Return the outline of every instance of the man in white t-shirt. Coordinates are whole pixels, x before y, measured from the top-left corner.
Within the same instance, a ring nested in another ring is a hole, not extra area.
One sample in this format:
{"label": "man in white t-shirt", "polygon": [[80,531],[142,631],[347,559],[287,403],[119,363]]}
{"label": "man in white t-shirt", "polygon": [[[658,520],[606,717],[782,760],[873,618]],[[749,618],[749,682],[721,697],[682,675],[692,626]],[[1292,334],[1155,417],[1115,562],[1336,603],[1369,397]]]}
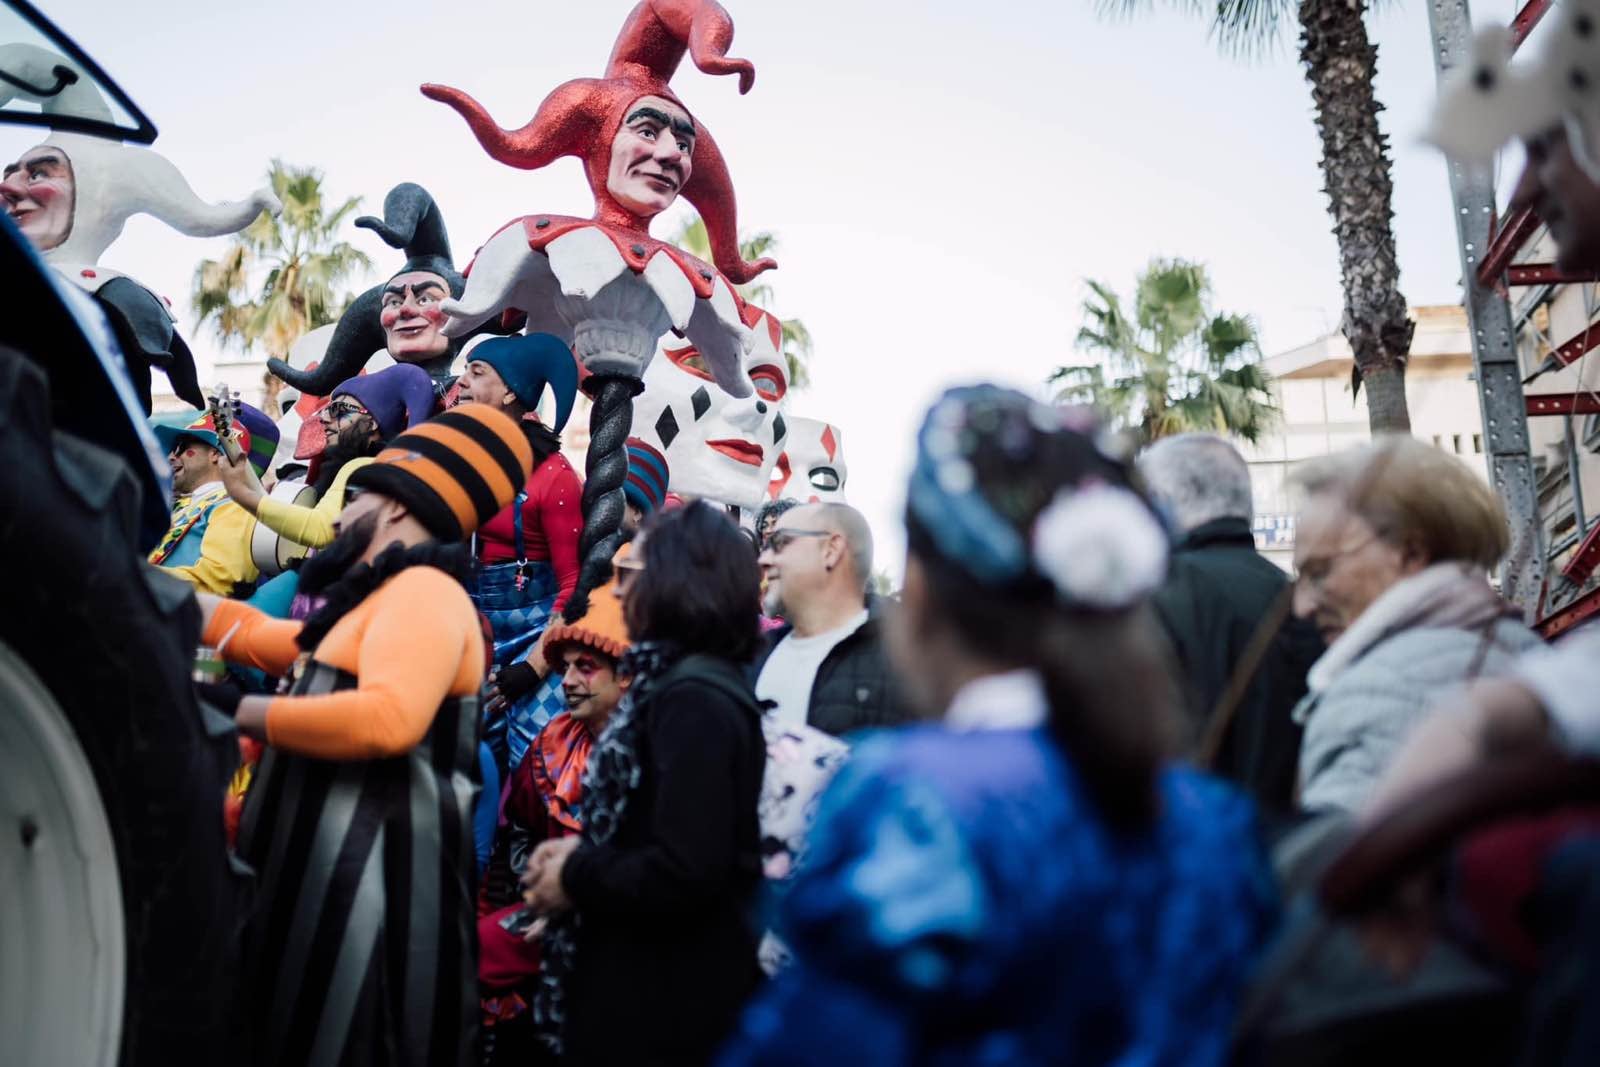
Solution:
{"label": "man in white t-shirt", "polygon": [[866,594],[872,566],[872,536],[862,514],[846,504],[826,503],[796,507],[780,516],[761,551],[760,562],[766,582],[765,610],[784,619],[787,625],[769,635],[766,654],[755,664],[757,697],[775,702],[775,722],[787,727],[805,724],[838,736],[866,727],[888,725],[905,720],[882,652],[876,600]]}

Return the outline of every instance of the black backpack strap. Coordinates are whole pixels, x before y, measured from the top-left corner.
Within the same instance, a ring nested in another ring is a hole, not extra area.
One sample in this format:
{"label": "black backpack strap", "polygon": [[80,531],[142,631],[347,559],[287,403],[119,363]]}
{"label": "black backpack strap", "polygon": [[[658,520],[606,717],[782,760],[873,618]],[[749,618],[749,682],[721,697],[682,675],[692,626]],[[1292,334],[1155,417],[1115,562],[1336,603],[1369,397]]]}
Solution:
{"label": "black backpack strap", "polygon": [[663,679],[658,691],[664,691],[682,682],[693,680],[713,688],[754,715],[760,716],[761,706],[754,693],[752,686],[729,661],[703,654],[693,654],[686,657],[673,667]]}

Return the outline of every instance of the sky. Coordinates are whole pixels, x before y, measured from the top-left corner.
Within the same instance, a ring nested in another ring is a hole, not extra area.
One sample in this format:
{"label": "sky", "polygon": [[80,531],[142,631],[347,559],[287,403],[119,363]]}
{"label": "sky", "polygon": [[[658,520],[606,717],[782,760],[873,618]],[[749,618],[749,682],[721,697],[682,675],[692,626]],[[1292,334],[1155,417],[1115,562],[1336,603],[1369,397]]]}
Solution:
{"label": "sky", "polygon": [[[841,426],[849,470],[848,495],[873,524],[881,562],[896,571],[903,552],[900,513],[919,418],[944,387],[994,379],[1043,396],[1050,369],[1071,361],[1087,277],[1126,291],[1151,257],[1184,256],[1209,266],[1219,309],[1253,315],[1269,355],[1336,330],[1343,305],[1307,85],[1295,60],[1293,26],[1273,52],[1251,63],[1220,57],[1201,21],[1165,11],[1126,21],[1097,18],[1092,1],[958,3],[953,0],[724,0],[737,25],[732,53],[753,60],[758,76],[749,95],[684,63],[672,86],[723,148],[737,190],[740,229],[778,235],[775,314],[803,319],[816,341],[811,388],[790,395],[790,410]],[[202,197],[234,200],[262,183],[271,158],[321,168],[332,197],[357,196],[374,212],[394,183],[418,181],[438,199],[460,262],[509,219],[535,212],[587,215],[593,204],[575,159],[530,173],[490,161],[454,112],[419,95],[418,84],[439,81],[473,93],[505,127],[522,126],[548,91],[569,78],[599,76],[632,0],[337,3],[285,0],[263,5],[220,5],[213,0],[45,0],[42,8],[120,83],[161,129],[155,146],[180,166]],[[1412,305],[1458,302],[1459,265],[1444,162],[1415,139],[1435,92],[1424,5],[1384,4],[1369,22],[1380,49],[1377,89],[1394,154],[1395,222],[1404,293]],[[189,239],[141,216],[102,259],[169,297],[202,363],[220,351],[209,329],[198,329],[187,299],[196,263],[221,253],[227,241]],[[353,225],[346,236],[371,255],[385,278],[400,256]],[[39,140],[37,132],[0,127],[6,159]],[[1510,0],[1477,9],[1479,20],[1510,19]]]}

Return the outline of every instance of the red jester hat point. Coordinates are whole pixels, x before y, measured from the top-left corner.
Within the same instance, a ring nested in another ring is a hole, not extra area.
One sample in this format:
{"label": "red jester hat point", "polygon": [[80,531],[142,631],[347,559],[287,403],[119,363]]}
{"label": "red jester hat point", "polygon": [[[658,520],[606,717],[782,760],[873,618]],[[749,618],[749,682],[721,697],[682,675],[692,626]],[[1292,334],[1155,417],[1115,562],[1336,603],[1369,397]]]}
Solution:
{"label": "red jester hat point", "polygon": [[[749,91],[755,76],[751,62],[726,56],[734,31],[731,17],[716,0],[644,0],[633,9],[619,35],[603,79],[575,79],[555,88],[526,125],[514,131],[502,128],[475,99],[454,88],[433,84],[422,85],[423,95],[454,107],[492,158],[519,169],[538,169],[569,155],[584,160],[586,176],[596,201],[595,222],[647,235],[650,220],[633,214],[613,199],[606,187],[611,145],[628,107],[642,96],[655,95],[682,105],[667,85],[687,51],[701,71],[714,75],[738,73],[741,93]],[[730,282],[741,285],[777,264],[770,257],[747,263],[741,256],[737,241],[735,196],[725,162],[710,133],[697,120],[691,175],[681,192],[705,222],[715,265]]]}

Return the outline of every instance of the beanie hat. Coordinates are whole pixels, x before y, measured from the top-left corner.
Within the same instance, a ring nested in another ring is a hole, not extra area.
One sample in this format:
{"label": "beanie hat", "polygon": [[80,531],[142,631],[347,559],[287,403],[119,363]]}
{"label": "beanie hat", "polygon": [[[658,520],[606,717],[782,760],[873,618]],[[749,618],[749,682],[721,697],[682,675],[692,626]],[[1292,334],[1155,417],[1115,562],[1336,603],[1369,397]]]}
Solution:
{"label": "beanie hat", "polygon": [[[232,426],[232,432],[259,478],[264,477],[278,444],[279,432],[275,422],[256,407],[240,402]],[[151,431],[163,448],[170,452],[180,437],[193,437],[214,448],[221,448],[212,415],[208,412],[183,423],[174,422],[170,416],[158,416],[150,420]]]}
{"label": "beanie hat", "polygon": [[432,378],[423,369],[413,364],[399,363],[372,374],[361,375],[348,379],[335,388],[330,398],[346,394],[359,402],[373,417],[383,440],[388,441],[403,430],[419,425],[432,416],[435,403]]}
{"label": "beanie hat", "polygon": [[[559,669],[561,656],[567,648],[578,646],[589,648],[614,660],[620,660],[630,647],[631,642],[624,619],[621,599],[615,593],[616,580],[614,575],[608,582],[591,592],[587,612],[578,619],[570,622],[560,618],[547,629],[543,642],[544,657],[553,670]],[[632,546],[624,543],[613,557],[613,564],[628,557]]]}
{"label": "beanie hat", "polygon": [[628,472],[623,488],[627,502],[647,515],[661,506],[665,498],[669,481],[669,466],[663,454],[640,438],[632,437],[627,440]]}
{"label": "beanie hat", "polygon": [[466,362],[481,361],[493,368],[520,403],[530,410],[536,409],[546,385],[550,387],[556,406],[553,428],[560,433],[570,417],[577,392],[578,364],[571,348],[557,337],[546,332],[502,337],[491,337],[476,341],[463,351]]}
{"label": "beanie hat", "polygon": [[515,420],[487,405],[472,403],[458,406],[395,437],[373,462],[352,473],[348,483],[352,488],[370,489],[405,504],[437,539],[452,543],[463,539],[511,503],[526,481],[533,463],[531,444]]}

